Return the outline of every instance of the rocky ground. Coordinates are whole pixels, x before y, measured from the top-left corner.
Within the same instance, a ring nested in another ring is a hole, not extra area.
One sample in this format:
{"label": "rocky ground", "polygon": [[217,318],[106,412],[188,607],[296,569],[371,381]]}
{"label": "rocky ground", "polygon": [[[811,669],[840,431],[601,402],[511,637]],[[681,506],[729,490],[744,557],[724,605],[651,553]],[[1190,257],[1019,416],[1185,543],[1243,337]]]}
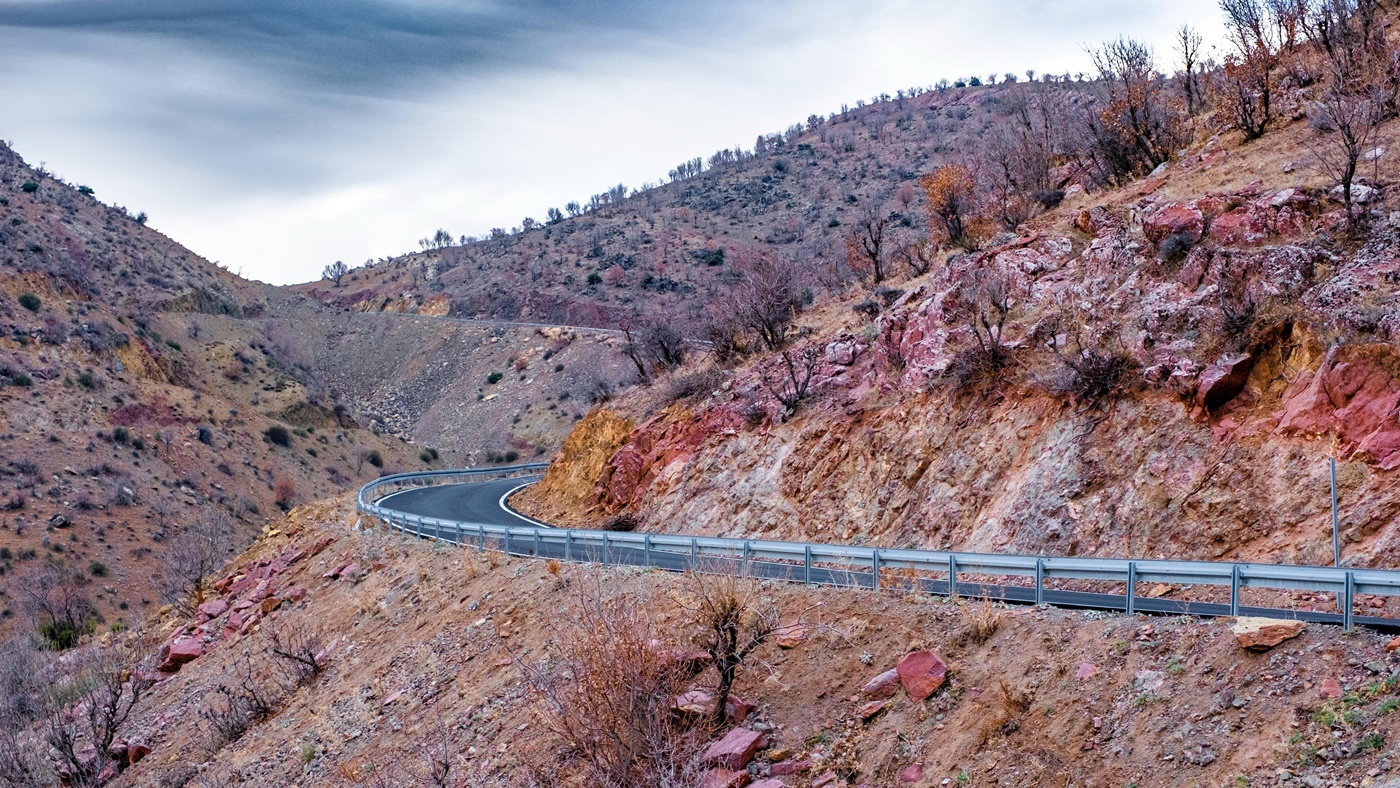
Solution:
{"label": "rocky ground", "polygon": [[[1348,636],[1333,627],[1263,628],[1245,619],[1233,634],[1230,622],[1081,613],[882,593],[772,585],[758,590],[784,626],[747,660],[734,691],[750,708],[705,743],[706,785],[810,785],[1389,786],[1393,781],[1389,744],[1400,730],[1400,658],[1386,648],[1390,638],[1362,631]],[[141,756],[112,785],[427,785],[434,755],[447,753],[454,785],[576,784],[577,764],[548,731],[548,710],[529,692],[524,673],[572,631],[565,611],[601,587],[642,604],[663,641],[658,650],[691,648],[697,632],[677,602],[687,579],[659,572],[555,565],[401,540],[360,526],[345,499],[298,508],[234,562],[194,618],[168,612],[142,634],[150,644],[164,642],[155,686],[122,732],[128,748]],[[245,668],[277,698],[268,716],[225,742],[208,714],[224,707],[218,687],[236,683]],[[297,685],[266,651],[270,642],[310,632],[319,672]],[[705,669],[679,704],[703,703],[715,675]]]}

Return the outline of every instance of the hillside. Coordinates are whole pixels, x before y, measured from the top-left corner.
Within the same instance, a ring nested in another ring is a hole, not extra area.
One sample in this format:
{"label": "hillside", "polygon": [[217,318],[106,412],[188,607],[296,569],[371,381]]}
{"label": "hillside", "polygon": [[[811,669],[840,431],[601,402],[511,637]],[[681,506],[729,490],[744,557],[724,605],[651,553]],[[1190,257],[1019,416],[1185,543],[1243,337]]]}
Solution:
{"label": "hillside", "polygon": [[[1240,649],[1225,622],[1138,618],[910,597],[899,594],[765,585],[743,597],[787,627],[745,662],[733,691],[752,709],[694,743],[675,732],[676,754],[697,751],[734,729],[765,742],[739,772],[756,785],[819,785],[833,772],[842,784],[895,785],[1388,785],[1387,743],[1396,736],[1396,657],[1374,633],[1343,638],[1334,628],[1315,626],[1263,653]],[[703,633],[686,601],[700,580],[657,573],[549,564],[401,540],[370,529],[355,530],[347,498],[296,509],[229,566],[219,594],[194,618],[162,617],[127,643],[139,649],[174,642],[173,658],[123,727],[119,752],[141,753],[110,785],[590,785],[586,761],[555,733],[560,719],[539,688],[581,666],[569,660],[571,641],[644,645],[647,660],[693,648]],[[948,675],[926,700],[916,700],[883,672],[920,649],[945,659]],[[254,685],[268,705],[263,719],[228,728],[229,701]],[[595,606],[642,628],[600,638],[584,614]],[[278,644],[318,655],[316,673],[308,674],[268,650]],[[712,688],[714,671],[706,668],[681,686]],[[622,681],[608,686],[609,695],[624,698],[637,687]],[[584,707],[564,706],[575,724],[588,725]],[[60,682],[65,667],[54,664],[41,675]]]}
{"label": "hillside", "polygon": [[1400,555],[1400,409],[1400,225],[1379,197],[1395,176],[1395,121],[1381,126],[1367,171],[1369,225],[1363,237],[1350,234],[1338,193],[1306,152],[1316,135],[1299,96],[1297,113],[1261,139],[1245,143],[1237,132],[1200,133],[1188,150],[1145,180],[1079,194],[976,252],[947,249],[927,274],[885,280],[882,302],[870,285],[799,315],[783,352],[762,353],[727,365],[698,359],[582,421],[543,484],[518,499],[534,515],[555,521],[598,522],[625,512],[651,530],[989,551],[1331,563],[1327,457],[1338,458],[1344,562],[1353,566],[1392,566]]}
{"label": "hillside", "polygon": [[595,396],[624,378],[611,336],[472,325],[426,318],[362,316],[331,309],[280,288],[242,280],[73,185],[31,167],[6,146],[0,148],[0,534],[0,631],[29,630],[39,600],[21,590],[43,576],[77,592],[77,601],[94,606],[82,626],[106,629],[139,620],[161,605],[167,562],[189,529],[217,531],[221,562],[284,507],[344,491],[383,473],[430,467],[449,467],[536,456],[556,447]]}
{"label": "hillside", "polygon": [[703,334],[706,308],[733,284],[749,255],[767,253],[802,263],[805,286],[819,293],[842,290],[850,275],[843,236],[866,215],[892,216],[895,235],[891,246],[915,243],[927,235],[914,181],[934,167],[976,150],[987,131],[1019,111],[1026,90],[1047,94],[1053,104],[1088,102],[1091,85],[1067,83],[899,92],[824,118],[814,117],[782,133],[761,135],[753,150],[719,152],[706,170],[693,161],[687,174],[620,198],[615,195],[556,220],[462,244],[448,236],[422,251],[353,268],[339,283],[327,279],[293,288],[342,308],[611,327],[662,317],[696,336]]}

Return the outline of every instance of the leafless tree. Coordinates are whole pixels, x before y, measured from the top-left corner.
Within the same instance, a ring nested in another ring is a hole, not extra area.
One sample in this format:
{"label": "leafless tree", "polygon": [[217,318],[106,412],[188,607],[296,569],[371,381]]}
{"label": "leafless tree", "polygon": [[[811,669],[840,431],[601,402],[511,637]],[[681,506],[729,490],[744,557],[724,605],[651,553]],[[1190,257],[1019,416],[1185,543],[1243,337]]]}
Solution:
{"label": "leafless tree", "polygon": [[1119,180],[1148,171],[1167,161],[1186,139],[1181,118],[1165,95],[1153,53],[1147,45],[1133,39],[1118,38],[1089,53],[1100,76],[1100,82],[1107,95],[1104,104],[1090,115],[1090,130],[1095,140],[1095,153],[1102,175],[1111,180]]}
{"label": "leafless tree", "polygon": [[739,671],[749,656],[766,643],[779,627],[778,611],[772,601],[762,596],[759,584],[753,579],[728,573],[714,573],[690,572],[683,585],[683,606],[686,610],[696,631],[696,644],[710,656],[717,674],[714,715],[714,722],[719,725],[725,719],[727,703]]}
{"label": "leafless tree", "polygon": [[57,650],[64,650],[76,646],[83,635],[90,631],[90,625],[96,620],[96,611],[85,589],[85,579],[70,570],[55,565],[47,565],[25,576],[19,586],[24,598],[24,607],[34,620],[37,631],[49,646]]}
{"label": "leafless tree", "polygon": [[945,302],[945,313],[950,321],[962,323],[972,336],[973,344],[955,354],[949,373],[961,388],[971,390],[988,388],[999,379],[1011,361],[1011,352],[1002,337],[1017,294],[1016,279],[1007,271],[994,263],[973,268],[961,277]]}
{"label": "leafless tree", "polygon": [[1201,108],[1203,102],[1198,73],[1201,64],[1200,49],[1204,39],[1197,30],[1189,25],[1183,24],[1177,29],[1176,50],[1181,59],[1182,71],[1182,85],[1186,103],[1186,110],[1189,115],[1195,115]]}
{"label": "leafless tree", "polygon": [[845,241],[847,249],[848,263],[855,271],[869,272],[875,284],[879,284],[886,278],[887,254],[885,247],[889,219],[872,210],[858,219],[853,227],[846,235]]}
{"label": "leafless tree", "polygon": [[740,256],[735,266],[741,279],[732,292],[730,304],[736,321],[751,331],[771,350],[781,349],[788,343],[788,330],[802,303],[801,285],[795,265],[767,254],[749,253]]}
{"label": "leafless tree", "polygon": [[911,276],[922,276],[930,270],[934,259],[927,242],[916,241],[900,245],[894,254],[894,258],[908,268]]}
{"label": "leafless tree", "polygon": [[233,545],[234,529],[231,518],[221,509],[210,509],[201,513],[180,533],[170,541],[166,554],[165,570],[160,586],[162,600],[190,613],[207,598],[211,581],[228,560]]}
{"label": "leafless tree", "polygon": [[775,363],[766,363],[759,368],[760,379],[767,391],[784,406],[784,416],[789,417],[797,412],[800,405],[807,397],[812,378],[821,361],[821,353],[815,345],[807,345],[800,348],[786,348],[779,352]]}
{"label": "leafless tree", "polygon": [[340,287],[344,276],[349,272],[349,267],[342,261],[336,261],[333,263],[329,264],[323,268],[322,274],[322,278],[333,282],[335,287]]}
{"label": "leafless tree", "polygon": [[[114,761],[111,746],[137,704],[153,684],[146,665],[147,659],[133,642],[84,651],[75,663],[77,677],[71,686],[82,689],[80,696],[66,705],[64,700],[54,700],[56,707],[50,710],[45,731],[45,740],[57,758],[60,770],[66,777],[65,784],[95,788],[104,782],[102,772]],[[119,770],[127,763],[123,760],[114,762]]]}
{"label": "leafless tree", "polygon": [[1350,229],[1356,229],[1360,217],[1354,207],[1354,184],[1361,157],[1373,147],[1380,122],[1395,112],[1397,89],[1400,84],[1400,67],[1394,50],[1387,44],[1381,24],[1379,0],[1299,0],[1306,3],[1300,22],[1309,39],[1325,56],[1327,79],[1320,102],[1322,136],[1310,145],[1321,168],[1341,186]]}
{"label": "leafless tree", "polygon": [[0,784],[14,788],[38,788],[54,784],[54,775],[42,756],[43,749],[32,729],[34,721],[43,714],[43,697],[47,688],[41,674],[42,660],[26,638],[16,637],[0,644]]}
{"label": "leafless tree", "polygon": [[1234,125],[1244,133],[1246,139],[1256,139],[1264,134],[1273,117],[1274,74],[1277,68],[1281,45],[1279,20],[1274,16],[1275,11],[1282,11],[1284,6],[1257,0],[1218,0],[1226,19],[1226,34],[1234,52],[1225,59],[1224,70],[1225,91],[1224,102]]}

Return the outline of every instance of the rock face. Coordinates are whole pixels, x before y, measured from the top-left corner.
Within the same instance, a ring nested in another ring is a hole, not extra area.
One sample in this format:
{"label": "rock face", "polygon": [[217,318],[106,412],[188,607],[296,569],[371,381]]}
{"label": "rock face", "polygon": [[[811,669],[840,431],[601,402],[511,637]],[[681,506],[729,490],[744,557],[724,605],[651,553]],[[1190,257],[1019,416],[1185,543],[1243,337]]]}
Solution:
{"label": "rock face", "polygon": [[1267,650],[1288,639],[1295,637],[1304,631],[1306,625],[1303,621],[1254,617],[1238,617],[1231,629],[1236,642],[1240,647],[1252,650]]}
{"label": "rock face", "polygon": [[928,651],[916,651],[908,654],[900,660],[896,670],[901,683],[912,700],[920,702],[928,698],[944,684],[948,671],[946,663],[938,656]]}
{"label": "rock face", "polygon": [[1209,413],[1214,412],[1237,396],[1244,388],[1254,365],[1253,355],[1246,353],[1227,355],[1208,368],[1200,376],[1195,399],[1196,405]]}
{"label": "rock face", "polygon": [[739,770],[744,768],[762,746],[764,738],[761,733],[743,728],[734,728],[721,739],[710,746],[702,756],[702,763],[717,766],[724,769]]}

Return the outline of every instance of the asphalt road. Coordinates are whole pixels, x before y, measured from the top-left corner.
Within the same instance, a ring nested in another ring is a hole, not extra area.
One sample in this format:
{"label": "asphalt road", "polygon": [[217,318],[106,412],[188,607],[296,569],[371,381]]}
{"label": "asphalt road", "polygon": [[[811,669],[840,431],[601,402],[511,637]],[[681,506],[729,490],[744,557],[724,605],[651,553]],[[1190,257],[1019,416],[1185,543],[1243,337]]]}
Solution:
{"label": "asphalt road", "polygon": [[[407,514],[504,526],[547,526],[508,509],[504,500],[511,492],[538,480],[539,476],[410,489],[382,498],[378,504]],[[517,534],[506,540],[494,534],[484,540],[470,535],[463,540],[466,545],[504,550],[515,555],[621,565],[648,566],[680,572],[693,568],[690,553],[615,545],[604,548],[594,545],[562,544],[556,535],[551,541],[536,541],[531,535]],[[722,559],[701,557],[699,567],[710,572],[742,572],[754,577],[801,583],[807,579],[802,564],[754,560]],[[1045,588],[1042,602],[1059,607],[1125,612],[1125,595]],[[1134,602],[1136,612],[1214,617],[1231,615],[1227,604],[1138,596]],[[1034,588],[957,581],[955,590],[958,596],[1026,604],[1035,603]],[[819,585],[872,588],[876,582],[872,572],[813,565],[809,581]],[[1341,613],[1241,606],[1239,614],[1304,620],[1342,625]],[[1384,630],[1400,630],[1400,619],[1354,616],[1354,624]],[[951,594],[947,579],[918,579],[918,591],[943,597]],[[434,536],[434,529],[428,525],[421,536]],[[907,588],[910,581],[897,581]]]}

